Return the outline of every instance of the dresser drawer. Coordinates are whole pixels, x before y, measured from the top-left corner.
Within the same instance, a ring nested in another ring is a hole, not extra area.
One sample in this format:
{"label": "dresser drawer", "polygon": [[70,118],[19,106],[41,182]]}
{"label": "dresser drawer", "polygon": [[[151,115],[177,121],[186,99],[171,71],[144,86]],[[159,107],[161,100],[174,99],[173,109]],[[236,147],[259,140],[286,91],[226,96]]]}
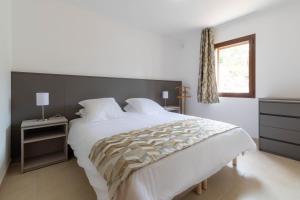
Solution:
{"label": "dresser drawer", "polygon": [[260,125],[265,126],[280,128],[291,130],[300,131],[300,119],[298,118],[293,118],[276,116],[266,115],[262,115],[261,113],[260,118]]}
{"label": "dresser drawer", "polygon": [[275,141],[267,139],[260,138],[259,144],[260,148],[260,150],[279,155],[285,156],[293,159],[300,160],[300,146],[282,142]]}
{"label": "dresser drawer", "polygon": [[276,128],[264,126],[260,126],[260,137],[279,140],[296,144],[300,144],[300,132],[291,130]]}
{"label": "dresser drawer", "polygon": [[300,117],[300,104],[298,103],[294,103],[272,102],[261,102],[259,103],[260,109],[260,113],[278,115],[291,116],[296,117]]}

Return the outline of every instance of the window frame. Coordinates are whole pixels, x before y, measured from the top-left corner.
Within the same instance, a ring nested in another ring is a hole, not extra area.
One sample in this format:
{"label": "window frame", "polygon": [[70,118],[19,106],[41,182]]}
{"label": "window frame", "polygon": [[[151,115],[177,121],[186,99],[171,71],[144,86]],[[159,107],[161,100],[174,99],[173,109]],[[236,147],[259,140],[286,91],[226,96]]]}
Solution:
{"label": "window frame", "polygon": [[[223,48],[232,46],[236,46],[244,42],[249,42],[249,92],[247,93],[218,93],[220,97],[228,97],[249,98],[255,98],[256,96],[256,90],[255,92],[256,82],[255,71],[256,57],[255,53],[256,49],[256,34],[251,34],[253,35],[249,35],[242,37],[219,43],[218,43],[214,45],[215,51],[220,48]],[[219,68],[220,67],[216,66],[217,73],[217,77],[219,76]],[[217,60],[219,56],[219,52],[217,52]],[[217,80],[218,86],[219,82],[218,77]]]}

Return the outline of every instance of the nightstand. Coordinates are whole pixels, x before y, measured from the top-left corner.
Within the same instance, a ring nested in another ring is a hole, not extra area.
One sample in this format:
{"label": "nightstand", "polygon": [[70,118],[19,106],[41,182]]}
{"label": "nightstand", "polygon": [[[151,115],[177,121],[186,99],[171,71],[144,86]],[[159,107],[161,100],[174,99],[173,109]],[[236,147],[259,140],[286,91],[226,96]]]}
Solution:
{"label": "nightstand", "polygon": [[21,169],[22,173],[43,167],[53,164],[65,161],[68,159],[67,143],[68,131],[68,120],[64,117],[54,117],[44,121],[40,120],[27,120],[22,122],[21,127]]}
{"label": "nightstand", "polygon": [[179,106],[165,106],[164,109],[170,112],[181,113],[181,110]]}

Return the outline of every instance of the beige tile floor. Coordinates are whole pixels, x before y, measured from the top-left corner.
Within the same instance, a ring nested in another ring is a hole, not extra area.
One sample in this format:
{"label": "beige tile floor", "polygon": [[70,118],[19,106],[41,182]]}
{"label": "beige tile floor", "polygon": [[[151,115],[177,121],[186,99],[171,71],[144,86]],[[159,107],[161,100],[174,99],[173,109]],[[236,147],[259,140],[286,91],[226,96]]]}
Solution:
{"label": "beige tile floor", "polygon": [[[244,156],[238,158],[238,168],[232,168],[231,163],[218,173],[209,179],[209,184],[208,191],[199,196],[190,191],[182,200],[300,200],[300,162],[257,151],[257,152],[248,153]],[[20,174],[18,165],[12,165],[9,170],[0,188],[0,200],[96,200],[96,196],[93,190],[90,186],[83,170],[78,167],[75,158],[70,161],[48,167],[23,174]]]}

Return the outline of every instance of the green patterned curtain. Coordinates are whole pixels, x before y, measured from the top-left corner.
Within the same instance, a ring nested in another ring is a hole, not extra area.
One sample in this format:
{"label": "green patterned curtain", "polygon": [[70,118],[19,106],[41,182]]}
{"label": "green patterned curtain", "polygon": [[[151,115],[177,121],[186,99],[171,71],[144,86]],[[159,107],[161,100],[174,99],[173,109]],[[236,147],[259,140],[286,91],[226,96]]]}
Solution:
{"label": "green patterned curtain", "polygon": [[197,95],[198,99],[198,102],[208,104],[219,103],[219,99],[218,95],[215,70],[214,49],[214,39],[213,32],[211,28],[207,28],[202,31],[201,38],[200,60],[199,72],[198,85],[198,91]]}

